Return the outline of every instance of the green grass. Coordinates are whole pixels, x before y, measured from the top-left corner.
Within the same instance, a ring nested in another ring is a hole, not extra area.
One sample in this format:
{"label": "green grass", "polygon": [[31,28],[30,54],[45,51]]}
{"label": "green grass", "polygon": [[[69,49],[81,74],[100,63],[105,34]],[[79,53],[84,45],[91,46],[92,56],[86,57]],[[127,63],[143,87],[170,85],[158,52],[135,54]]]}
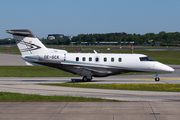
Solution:
{"label": "green grass", "polygon": [[109,100],[98,98],[93,98],[79,97],[63,96],[44,96],[40,95],[26,94],[15,93],[5,92],[0,92],[0,102],[120,102],[117,100]]}
{"label": "green grass", "polygon": [[41,85],[45,85],[62,86],[71,87],[88,88],[105,89],[122,90],[130,90],[147,91],[158,91],[175,92],[180,92],[180,84],[95,84],[79,83],[74,83],[76,84],[70,83],[58,83],[54,84],[38,84]]}
{"label": "green grass", "polygon": [[49,67],[33,66],[0,66],[0,77],[67,77],[67,76],[71,77],[78,76],[67,72],[65,72],[61,70]]}
{"label": "green grass", "polygon": [[[20,54],[20,52],[17,46],[18,45],[0,45],[0,52],[11,53],[16,54]],[[7,51],[7,49],[11,49],[11,51]]]}

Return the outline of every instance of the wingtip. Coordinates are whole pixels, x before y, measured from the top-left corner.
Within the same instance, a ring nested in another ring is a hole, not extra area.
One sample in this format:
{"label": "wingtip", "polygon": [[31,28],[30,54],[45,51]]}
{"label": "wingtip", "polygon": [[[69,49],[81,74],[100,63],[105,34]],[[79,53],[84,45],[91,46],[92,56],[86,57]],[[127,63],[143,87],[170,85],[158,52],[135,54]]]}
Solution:
{"label": "wingtip", "polygon": [[12,31],[10,30],[6,30],[6,33],[8,33],[12,34]]}

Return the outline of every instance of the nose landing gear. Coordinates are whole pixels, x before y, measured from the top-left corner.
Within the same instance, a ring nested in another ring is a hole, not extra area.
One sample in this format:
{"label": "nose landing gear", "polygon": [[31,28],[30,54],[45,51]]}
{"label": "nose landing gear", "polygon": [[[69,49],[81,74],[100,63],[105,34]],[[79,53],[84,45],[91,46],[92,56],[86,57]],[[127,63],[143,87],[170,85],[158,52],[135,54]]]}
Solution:
{"label": "nose landing gear", "polygon": [[155,76],[156,77],[154,77],[156,82],[159,82],[160,81],[160,77],[159,79],[157,72]]}

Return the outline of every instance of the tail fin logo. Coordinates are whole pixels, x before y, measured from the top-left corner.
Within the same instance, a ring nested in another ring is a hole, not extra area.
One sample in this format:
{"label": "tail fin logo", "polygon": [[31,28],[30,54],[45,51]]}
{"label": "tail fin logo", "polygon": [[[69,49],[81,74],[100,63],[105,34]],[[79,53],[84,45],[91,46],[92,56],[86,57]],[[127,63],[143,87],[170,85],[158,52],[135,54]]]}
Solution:
{"label": "tail fin logo", "polygon": [[6,30],[6,32],[12,34],[14,38],[14,39],[16,42],[18,47],[21,52],[22,55],[26,55],[37,54],[47,53],[48,51],[48,50],[35,35],[29,30],[20,29],[18,30]]}
{"label": "tail fin logo", "polygon": [[[23,49],[20,49],[21,52],[26,52],[30,51],[31,53],[31,51],[40,49],[41,47],[37,45],[33,44],[32,45],[32,41],[27,42],[23,41],[19,41],[18,39],[19,44],[24,45],[27,47]],[[16,41],[17,41],[17,40],[16,39]]]}

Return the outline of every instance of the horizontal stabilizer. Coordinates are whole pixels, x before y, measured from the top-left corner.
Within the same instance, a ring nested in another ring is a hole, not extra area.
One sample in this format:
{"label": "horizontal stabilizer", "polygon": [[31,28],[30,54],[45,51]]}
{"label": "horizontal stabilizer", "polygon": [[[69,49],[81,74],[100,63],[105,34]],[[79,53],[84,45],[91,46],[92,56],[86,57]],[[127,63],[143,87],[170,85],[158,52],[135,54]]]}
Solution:
{"label": "horizontal stabilizer", "polygon": [[36,37],[31,31],[27,30],[6,30],[6,32],[14,35],[26,37],[32,37],[36,38]]}

